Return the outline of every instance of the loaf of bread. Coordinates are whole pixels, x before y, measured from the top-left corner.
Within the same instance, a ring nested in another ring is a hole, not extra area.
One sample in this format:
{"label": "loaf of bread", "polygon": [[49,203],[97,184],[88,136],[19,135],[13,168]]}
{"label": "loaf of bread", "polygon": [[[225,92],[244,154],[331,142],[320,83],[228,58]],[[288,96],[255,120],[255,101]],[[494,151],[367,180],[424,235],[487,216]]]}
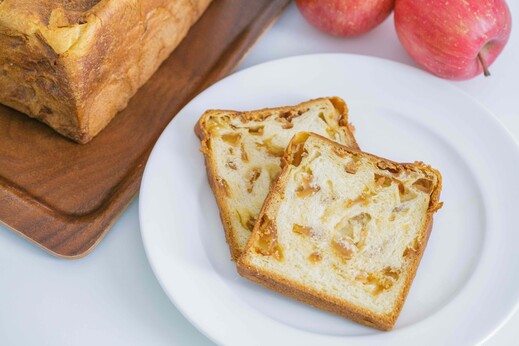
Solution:
{"label": "loaf of bread", "polygon": [[209,182],[215,195],[232,257],[235,261],[239,257],[249,238],[259,212],[272,182],[276,180],[280,171],[280,161],[286,146],[294,135],[301,131],[313,131],[351,147],[358,148],[348,122],[348,110],[343,100],[336,97],[312,100],[292,107],[285,107],[246,112],[214,110],[204,113],[198,123],[195,130],[201,141],[201,150],[205,157]]}
{"label": "loaf of bread", "polygon": [[285,164],[278,181],[271,189],[259,216],[248,245],[238,262],[238,270],[241,275],[293,298],[375,328],[387,331],[393,327],[400,312],[423,253],[431,230],[433,213],[442,206],[438,201],[442,184],[440,173],[423,163],[401,164],[347,148],[315,134],[299,133],[290,143],[284,158]]}
{"label": "loaf of bread", "polygon": [[61,134],[81,143],[87,143],[106,126],[118,111],[122,110],[140,86],[144,84],[179,43],[193,24],[205,10],[211,0],[80,0],[76,1],[60,0],[1,0],[0,5],[0,102],[29,115],[47,124]]}

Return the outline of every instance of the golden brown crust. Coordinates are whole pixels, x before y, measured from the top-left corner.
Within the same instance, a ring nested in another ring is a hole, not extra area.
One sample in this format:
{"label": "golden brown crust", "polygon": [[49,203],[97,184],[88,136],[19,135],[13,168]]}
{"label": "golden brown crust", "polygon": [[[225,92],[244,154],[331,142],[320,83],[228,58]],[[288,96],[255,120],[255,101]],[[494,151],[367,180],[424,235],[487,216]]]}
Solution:
{"label": "golden brown crust", "polygon": [[337,97],[331,97],[311,100],[301,103],[295,106],[289,106],[273,108],[267,108],[259,110],[242,112],[226,110],[207,110],[201,117],[195,126],[194,130],[201,143],[200,151],[204,154],[206,168],[208,180],[218,205],[221,220],[224,228],[226,239],[230,249],[232,261],[237,261],[242,252],[235,235],[231,221],[231,212],[226,206],[224,202],[225,194],[218,186],[215,165],[209,149],[210,143],[210,135],[206,125],[211,116],[223,113],[230,116],[243,118],[245,122],[255,119],[260,121],[275,113],[306,111],[309,105],[319,100],[326,99],[333,100],[332,104],[336,107],[341,106],[338,109],[341,115],[341,121],[340,128],[346,135],[352,139],[352,144],[356,149],[360,150],[351,130],[348,120],[348,110],[343,100]]}
{"label": "golden brown crust", "polygon": [[195,126],[195,133],[200,140],[201,144],[200,150],[204,155],[205,164],[208,181],[219,208],[220,217],[224,230],[225,236],[231,252],[231,257],[233,261],[236,261],[241,254],[238,244],[233,232],[232,227],[230,211],[225,206],[224,199],[225,194],[218,186],[214,172],[215,172],[215,164],[213,163],[211,155],[209,155],[208,146],[209,137],[205,126],[204,125],[208,114],[213,111],[204,112],[204,115]]}
{"label": "golden brown crust", "polygon": [[259,226],[257,223],[243,255],[237,262],[237,266],[239,274],[253,281],[287,296],[316,307],[350,319],[364,325],[386,331],[392,329],[400,313],[417,270],[431,232],[433,215],[443,205],[439,201],[442,184],[441,174],[436,170],[419,162],[414,164],[394,162],[377,156],[351,149],[316,134],[303,132],[295,135],[287,147],[284,158],[285,165],[277,182],[271,189],[260,212],[258,220],[263,218],[269,208],[275,208],[281,202],[278,198],[288,179],[289,169],[288,165],[297,160],[297,155],[303,143],[311,136],[317,137],[327,142],[336,148],[350,153],[354,153],[377,160],[381,160],[400,168],[414,170],[421,169],[437,177],[437,182],[432,193],[424,227],[420,234],[417,251],[410,254],[410,266],[407,272],[406,280],[400,293],[394,310],[389,315],[377,315],[366,309],[338,300],[334,297],[291,281],[273,273],[264,271],[252,265],[248,261],[247,254],[257,241],[260,234]]}
{"label": "golden brown crust", "polygon": [[183,38],[208,5],[211,0],[189,0],[169,1],[165,0],[137,1],[85,0],[75,1],[53,0],[0,0],[0,92],[0,102],[27,114],[47,124],[60,133],[80,143],[87,142],[106,126],[116,113],[126,107],[128,101],[148,79]]}
{"label": "golden brown crust", "polygon": [[[339,120],[339,127],[353,142],[351,147],[357,150],[361,150],[354,136],[354,128],[348,119],[348,109],[346,103],[341,98],[334,96],[330,97],[318,98],[303,102],[297,105],[293,106],[276,107],[250,111],[243,111],[243,112],[228,110],[208,110],[203,114],[198,122],[195,126],[195,132],[200,139],[200,137],[196,129],[197,128],[202,129],[212,115],[220,113],[225,113],[230,116],[237,116],[243,119],[244,122],[251,121],[261,121],[274,113],[291,113],[303,112],[307,110],[309,106],[318,101],[329,100],[337,110],[341,116]],[[298,116],[296,113],[294,116]]]}
{"label": "golden brown crust", "polygon": [[238,272],[241,276],[282,294],[286,296],[320,309],[327,311],[346,318],[367,326],[386,331],[392,329],[396,317],[390,316],[386,318],[374,315],[368,310],[363,309],[351,304],[346,304],[337,300],[333,297],[311,289],[296,283],[289,282],[279,276],[267,273],[245,263],[240,259],[237,266]]}

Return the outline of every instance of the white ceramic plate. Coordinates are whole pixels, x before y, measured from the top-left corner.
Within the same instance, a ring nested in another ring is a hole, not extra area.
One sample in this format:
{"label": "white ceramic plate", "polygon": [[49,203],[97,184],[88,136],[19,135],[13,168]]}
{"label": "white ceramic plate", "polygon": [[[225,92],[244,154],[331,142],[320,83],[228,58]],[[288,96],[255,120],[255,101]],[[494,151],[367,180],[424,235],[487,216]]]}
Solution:
{"label": "white ceramic plate", "polygon": [[[402,345],[473,345],[490,337],[513,312],[519,299],[519,229],[515,220],[519,211],[519,150],[513,139],[493,116],[474,100],[450,84],[416,69],[401,64],[364,56],[331,54],[304,56],[270,62],[237,73],[212,86],[189,103],[165,130],[152,152],[145,171],[140,196],[140,217],[142,236],[149,261],[162,287],[179,310],[202,332],[221,345],[372,345],[378,342]],[[431,238],[397,325],[392,332],[380,332],[315,309],[272,292],[242,278],[237,274],[226,244],[216,205],[208,184],[202,155],[193,128],[200,115],[209,108],[246,110],[294,104],[313,98],[333,95],[343,97],[348,103],[358,142],[363,150],[398,161],[423,160],[442,171],[444,183],[442,200],[446,203],[436,216]]]}

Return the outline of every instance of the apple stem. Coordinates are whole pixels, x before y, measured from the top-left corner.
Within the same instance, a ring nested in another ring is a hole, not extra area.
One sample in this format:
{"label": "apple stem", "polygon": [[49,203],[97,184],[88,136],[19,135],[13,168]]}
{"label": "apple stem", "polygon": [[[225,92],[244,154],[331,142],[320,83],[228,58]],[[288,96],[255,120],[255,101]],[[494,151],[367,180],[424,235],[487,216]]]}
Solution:
{"label": "apple stem", "polygon": [[481,63],[484,72],[484,76],[486,77],[489,77],[491,75],[482,57],[480,53],[478,53],[478,58],[480,63]]}

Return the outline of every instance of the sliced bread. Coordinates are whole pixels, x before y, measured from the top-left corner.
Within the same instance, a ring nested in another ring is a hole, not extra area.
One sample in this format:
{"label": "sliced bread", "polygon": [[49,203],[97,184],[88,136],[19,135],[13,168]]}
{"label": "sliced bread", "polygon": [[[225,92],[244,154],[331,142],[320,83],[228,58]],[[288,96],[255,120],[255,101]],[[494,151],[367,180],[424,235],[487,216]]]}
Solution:
{"label": "sliced bread", "polygon": [[344,101],[337,97],[315,99],[295,106],[243,112],[220,110],[211,110],[204,113],[196,126],[195,131],[201,141],[201,150],[204,154],[209,182],[214,193],[233,260],[240,256],[250,236],[259,212],[268,193],[271,183],[276,180],[281,170],[280,165],[281,158],[288,143],[295,134],[302,131],[312,131],[353,148],[358,148],[348,121],[348,110]]}
{"label": "sliced bread", "polygon": [[425,248],[431,230],[433,214],[442,206],[439,199],[442,184],[440,172],[422,163],[401,164],[351,149],[314,134],[300,133],[291,140],[284,157],[284,167],[279,178],[268,195],[245,251],[238,262],[238,271],[243,276],[295,299],[377,329],[388,330],[393,327],[401,310]]}

